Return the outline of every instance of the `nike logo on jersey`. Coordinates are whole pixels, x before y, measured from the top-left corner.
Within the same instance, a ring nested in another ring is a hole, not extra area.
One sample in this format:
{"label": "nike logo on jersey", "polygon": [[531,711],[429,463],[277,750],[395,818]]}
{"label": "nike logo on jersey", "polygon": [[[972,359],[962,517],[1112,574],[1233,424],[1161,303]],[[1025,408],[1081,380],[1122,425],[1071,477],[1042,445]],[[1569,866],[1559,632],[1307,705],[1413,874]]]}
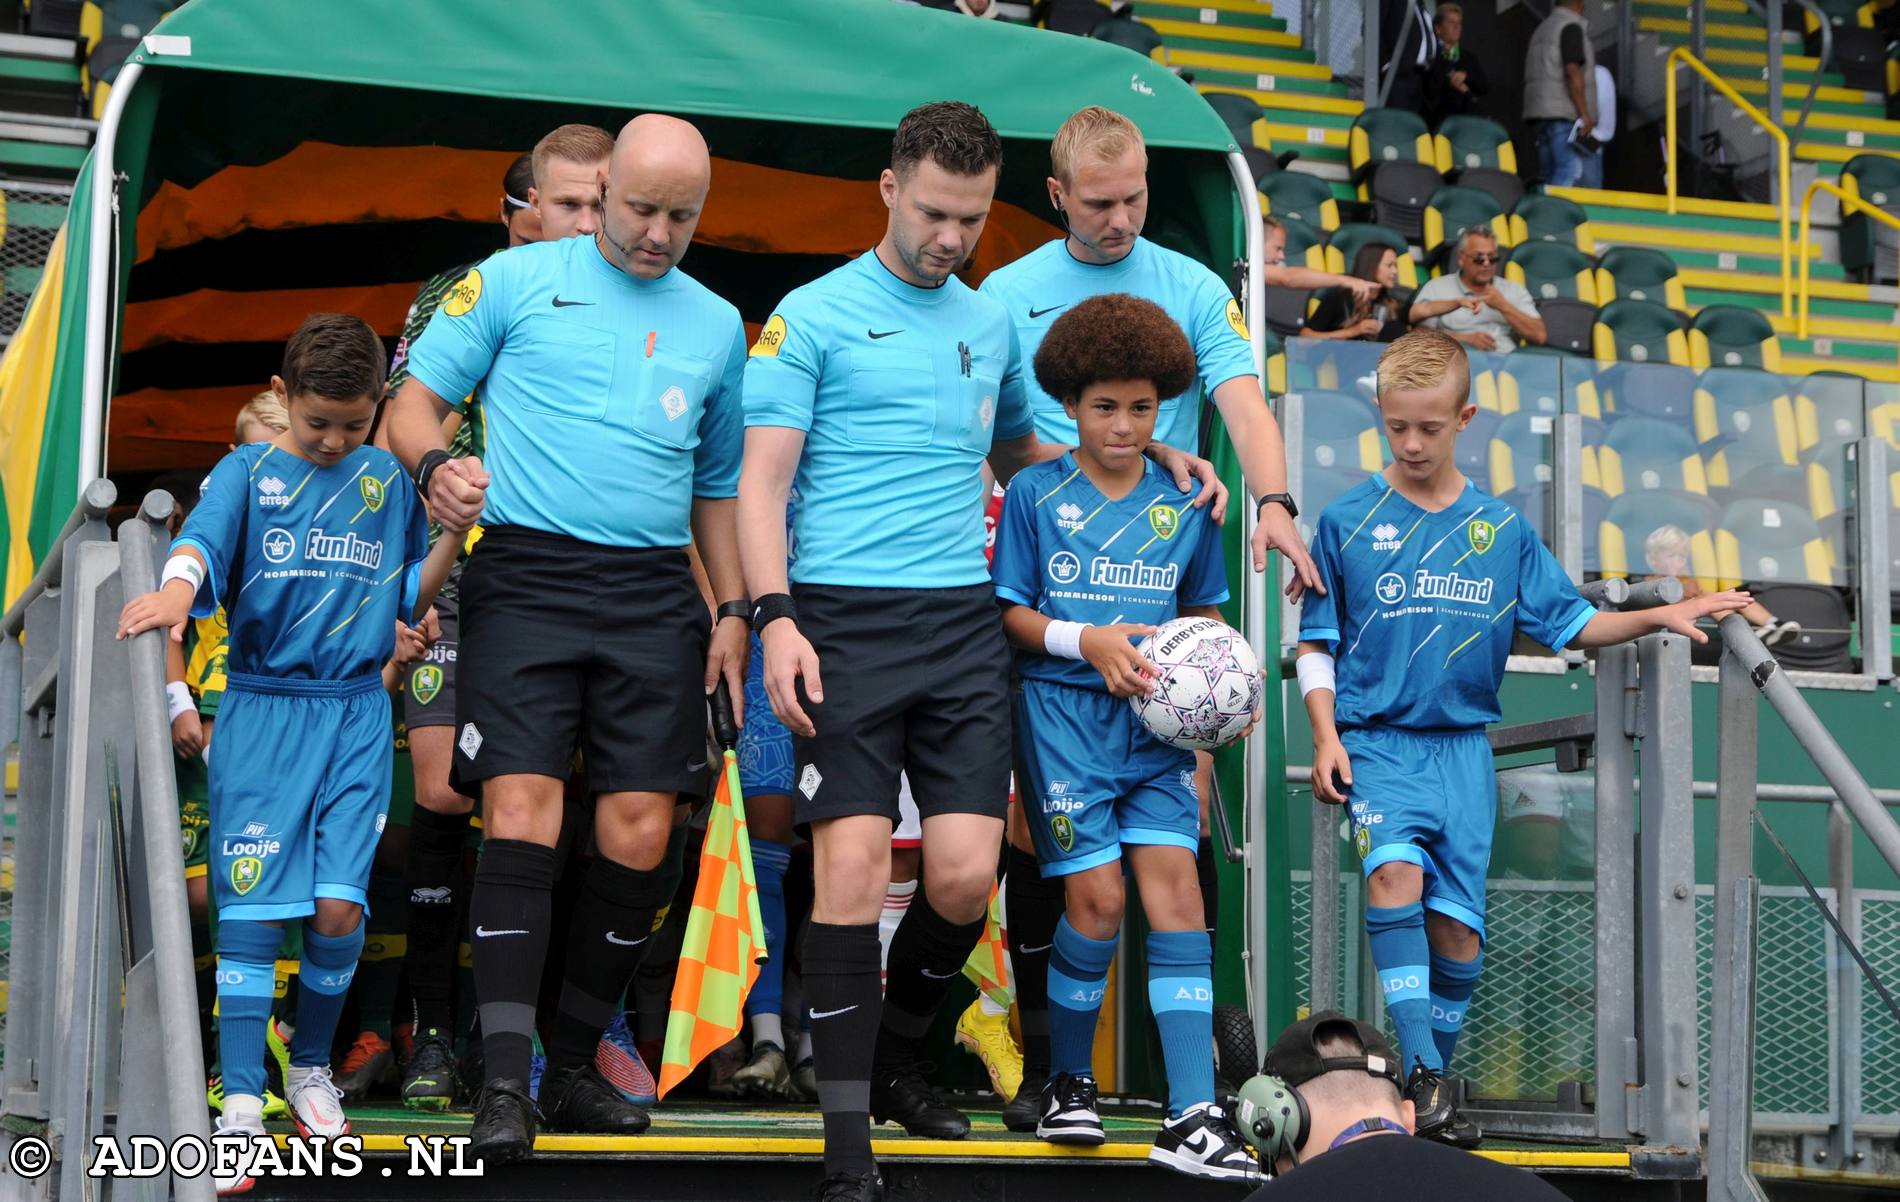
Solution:
{"label": "nike logo on jersey", "polygon": [[475,931],[477,937],[489,937],[519,935],[524,935],[530,932],[525,929],[509,929],[489,930],[478,925]]}
{"label": "nike logo on jersey", "polygon": [[819,1011],[814,1009],[808,1010],[809,1017],[813,1020],[818,1020],[838,1016],[855,1010],[860,1007],[856,1004],[841,1008],[825,1011]]}
{"label": "nike logo on jersey", "polygon": [[1067,306],[1067,302],[1041,309],[1030,308],[1028,316],[1032,320]]}
{"label": "nike logo on jersey", "polygon": [[552,299],[552,303],[553,307],[560,308],[582,306],[593,306],[597,302],[592,302],[565,300],[556,295]]}
{"label": "nike logo on jersey", "polygon": [[646,941],[646,936],[633,940],[625,940],[618,938],[614,932],[610,929],[605,935],[606,941],[617,946],[633,947],[638,946]]}
{"label": "nike logo on jersey", "polygon": [[880,340],[904,332],[903,329],[881,332],[872,331],[867,329],[867,336],[873,340]]}
{"label": "nike logo on jersey", "polygon": [[1046,944],[1034,946],[1022,946],[1016,949],[1019,954],[1034,954],[1048,951],[1052,948],[1053,944]]}

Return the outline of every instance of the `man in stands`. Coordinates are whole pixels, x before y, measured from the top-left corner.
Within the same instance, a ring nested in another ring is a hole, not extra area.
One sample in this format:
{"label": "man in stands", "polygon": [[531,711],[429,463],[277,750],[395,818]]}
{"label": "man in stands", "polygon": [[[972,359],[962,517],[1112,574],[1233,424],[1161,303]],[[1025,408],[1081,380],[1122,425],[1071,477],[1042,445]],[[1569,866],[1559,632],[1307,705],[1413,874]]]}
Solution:
{"label": "man in stands", "polygon": [[1598,107],[1596,66],[1588,21],[1583,14],[1584,0],[1559,0],[1532,36],[1525,55],[1524,118],[1531,128],[1537,146],[1540,174],[1546,187],[1600,187],[1602,182],[1602,154],[1592,134],[1604,115]]}
{"label": "man in stands", "polygon": [[1339,274],[1286,263],[1286,227],[1271,215],[1262,218],[1263,232],[1263,278],[1268,287],[1285,287],[1310,291],[1330,287],[1347,288],[1355,302],[1369,302],[1376,297],[1380,287],[1376,282],[1351,275]]}
{"label": "man in stands", "polygon": [[1455,247],[1457,271],[1445,273],[1423,285],[1416,295],[1408,317],[1414,325],[1440,330],[1474,351],[1508,353],[1522,344],[1542,345],[1547,337],[1545,325],[1527,288],[1511,280],[1498,278],[1499,247],[1490,225],[1480,224],[1464,230]]}
{"label": "man in stands", "polygon": [[[486,517],[488,526],[463,575],[455,772],[458,789],[482,788],[486,839],[472,896],[473,954],[486,1074],[471,1133],[477,1154],[501,1163],[531,1152],[537,1111],[528,1089],[537,989],[548,945],[563,788],[575,746],[582,747],[596,798],[593,859],[567,931],[566,976],[549,1034],[539,1106],[555,1129],[632,1135],[650,1121],[597,1073],[594,1055],[671,891],[662,868],[679,792],[697,792],[706,780],[705,695],[722,677],[739,697],[747,648],[733,511],[742,439],[740,392],[746,343],[738,311],[675,267],[690,244],[710,188],[711,158],[700,132],[681,120],[648,113],[624,127],[610,160],[594,236],[526,246],[488,260],[457,285],[412,352],[411,377],[391,407],[391,442],[446,525]],[[493,475],[475,455],[455,460],[445,450],[440,422],[479,383]],[[712,629],[685,549],[695,545],[721,607]]]}
{"label": "man in stands", "polygon": [[[441,632],[426,661],[409,671],[403,691],[416,799],[405,873],[409,900],[407,964],[416,1013],[415,1049],[404,1071],[402,1097],[412,1110],[441,1111],[450,1105],[454,1092],[453,981],[461,935],[457,917],[467,911],[457,902],[473,800],[451,787],[459,648],[459,565],[435,600]],[[510,247],[596,232],[599,219],[599,180],[604,174],[614,141],[604,130],[574,123],[553,130],[509,167],[499,210]],[[409,353],[453,289],[480,264],[468,262],[425,283],[410,310],[390,376],[388,395],[395,398],[409,377]],[[461,413],[451,413],[444,422],[451,457],[485,456],[481,422],[473,412],[478,398],[471,392]]]}

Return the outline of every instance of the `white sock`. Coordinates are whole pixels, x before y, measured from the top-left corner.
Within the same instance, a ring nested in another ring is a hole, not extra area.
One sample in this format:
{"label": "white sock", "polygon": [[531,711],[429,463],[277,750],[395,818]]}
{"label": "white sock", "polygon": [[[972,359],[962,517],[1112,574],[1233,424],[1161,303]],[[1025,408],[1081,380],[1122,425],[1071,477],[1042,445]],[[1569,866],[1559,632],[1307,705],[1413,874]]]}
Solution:
{"label": "white sock", "polygon": [[991,1017],[1006,1017],[1009,1011],[1007,1007],[999,1005],[986,993],[980,991],[977,998],[981,1014]]}
{"label": "white sock", "polygon": [[782,1019],[780,1015],[775,1013],[769,1014],[762,1013],[751,1016],[752,1041],[755,1052],[762,1042],[769,1042],[783,1049],[784,1041]]}
{"label": "white sock", "polygon": [[892,939],[909,908],[918,888],[918,880],[904,882],[892,882],[889,886],[880,913],[878,924],[881,970],[887,970],[888,958]]}
{"label": "white sock", "polygon": [[224,1098],[223,1117],[223,1125],[227,1127],[238,1126],[259,1126],[262,1122],[262,1099],[252,1095],[230,1094]]}

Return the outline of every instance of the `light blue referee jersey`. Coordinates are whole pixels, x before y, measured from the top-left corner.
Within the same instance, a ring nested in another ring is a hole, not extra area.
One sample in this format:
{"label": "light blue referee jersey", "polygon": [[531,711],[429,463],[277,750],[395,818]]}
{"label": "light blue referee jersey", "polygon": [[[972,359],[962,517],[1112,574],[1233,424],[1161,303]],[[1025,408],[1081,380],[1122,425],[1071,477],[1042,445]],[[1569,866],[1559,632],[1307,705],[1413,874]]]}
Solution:
{"label": "light blue referee jersey", "polygon": [[1322,511],[1311,548],[1326,593],[1306,590],[1298,639],[1327,645],[1336,657],[1336,720],[1339,728],[1394,727],[1417,731],[1457,731],[1481,728],[1500,719],[1498,694],[1516,629],[1555,650],[1567,645],[1595,613],[1517,510],[1469,484],[1459,500],[1436,514],[1421,509],[1392,488],[1383,475],[1374,475]]}
{"label": "light blue referee jersey", "polygon": [[1146,299],[1162,308],[1185,331],[1196,353],[1198,373],[1185,392],[1162,401],[1154,435],[1156,441],[1198,454],[1202,395],[1237,377],[1257,374],[1251,343],[1240,309],[1222,279],[1197,261],[1138,237],[1129,253],[1116,263],[1101,265],[1080,262],[1068,251],[1065,238],[1052,241],[986,277],[981,290],[1006,305],[1025,363],[1025,383],[1041,440],[1071,446],[1077,441],[1076,427],[1058,400],[1041,389],[1032,371],[1035,353],[1051,325],[1071,306],[1094,295],[1120,292]]}
{"label": "light blue referee jersey", "polygon": [[365,444],[332,466],[320,466],[263,441],[238,448],[221,459],[201,486],[201,496],[174,545],[195,547],[209,566],[192,608],[193,617],[208,617],[223,605],[229,624],[228,668],[231,673],[295,680],[340,681],[378,672],[394,649],[394,621],[412,619],[421,562],[428,549],[426,513],[405,471],[389,452]]}
{"label": "light blue referee jersey", "polygon": [[869,252],[786,296],[751,347],[744,384],[746,425],[803,429],[806,439],[796,478],[794,583],[928,590],[987,583],[981,467],[994,441],[1026,437],[1033,429],[1020,360],[1009,320],[999,305],[953,277],[932,290],[902,281]]}
{"label": "light blue referee jersey", "polygon": [[458,408],[479,382],[490,476],[483,523],[526,526],[597,544],[624,547],[683,547],[689,542],[691,499],[735,497],[743,444],[744,329],[738,310],[675,267],[657,280],[638,280],[606,261],[592,238],[579,237],[512,248],[485,260],[454,289],[410,352],[409,373]]}

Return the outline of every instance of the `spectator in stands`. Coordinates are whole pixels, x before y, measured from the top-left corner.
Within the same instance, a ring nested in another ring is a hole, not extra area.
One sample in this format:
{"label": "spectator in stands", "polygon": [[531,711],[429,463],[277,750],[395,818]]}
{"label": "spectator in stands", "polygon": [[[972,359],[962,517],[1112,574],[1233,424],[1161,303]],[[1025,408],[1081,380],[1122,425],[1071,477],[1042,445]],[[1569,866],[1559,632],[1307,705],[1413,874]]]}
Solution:
{"label": "spectator in stands", "polygon": [[1270,215],[1262,218],[1264,279],[1268,286],[1312,290],[1333,287],[1343,288],[1352,294],[1355,303],[1370,302],[1380,289],[1375,281],[1313,269],[1304,266],[1286,264],[1286,227]]}
{"label": "spectator in stands", "polygon": [[[1656,576],[1674,576],[1682,583],[1685,600],[1701,596],[1706,591],[1695,577],[1688,575],[1691,559],[1691,539],[1687,532],[1674,524],[1666,524],[1653,530],[1645,542],[1645,559],[1650,572]],[[1801,623],[1793,620],[1781,622],[1757,600],[1740,611],[1764,644],[1772,646],[1801,633]]]}
{"label": "spectator in stands", "polygon": [[1595,60],[1582,0],[1560,0],[1532,35],[1525,59],[1524,116],[1537,145],[1540,176],[1547,187],[1601,187],[1602,172],[1600,145],[1593,135],[1599,115]]}
{"label": "spectator in stands", "polygon": [[1497,276],[1500,256],[1496,237],[1488,223],[1466,228],[1456,243],[1457,272],[1438,276],[1419,289],[1408,315],[1413,324],[1441,330],[1474,351],[1508,353],[1522,344],[1542,345],[1547,337],[1545,325],[1528,290],[1523,285]]}
{"label": "spectator in stands", "polygon": [[1377,284],[1377,290],[1367,295],[1340,288],[1329,289],[1320,299],[1319,305],[1302,332],[1302,336],[1327,339],[1391,342],[1408,330],[1400,300],[1392,294],[1398,283],[1397,255],[1392,247],[1369,242],[1360,248],[1353,265],[1352,278]]}
{"label": "spectator in stands", "polygon": [[1437,53],[1437,38],[1431,12],[1425,0],[1381,0],[1380,19],[1381,61],[1392,78],[1380,106],[1420,113],[1426,98],[1426,80]]}
{"label": "spectator in stands", "polygon": [[1461,46],[1463,14],[1461,4],[1449,1],[1439,4],[1434,17],[1434,29],[1437,35],[1437,50],[1426,73],[1424,117],[1434,129],[1445,116],[1471,113],[1478,107],[1476,102],[1488,93],[1488,80],[1479,59]]}

